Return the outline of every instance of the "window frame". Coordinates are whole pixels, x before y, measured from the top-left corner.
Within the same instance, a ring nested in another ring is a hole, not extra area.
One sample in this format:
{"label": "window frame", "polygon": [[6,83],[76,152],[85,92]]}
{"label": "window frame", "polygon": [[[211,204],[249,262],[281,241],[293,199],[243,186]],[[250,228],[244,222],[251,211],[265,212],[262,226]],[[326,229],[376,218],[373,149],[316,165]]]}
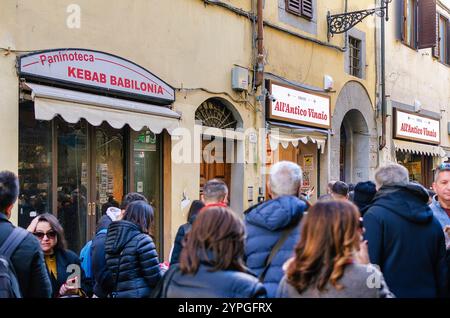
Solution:
{"label": "window frame", "polygon": [[[403,3],[403,36],[402,43],[408,47],[414,50],[418,50],[417,36],[418,30],[418,4],[417,0],[404,0]],[[410,31],[412,31],[408,27],[408,6],[410,2],[414,1],[413,10],[414,14],[413,27],[413,34],[411,34],[412,42],[413,43],[408,43],[408,36]]]}
{"label": "window frame", "polygon": [[[348,73],[352,76],[362,79],[363,78],[363,74],[362,67],[363,69],[362,57],[362,40],[350,35],[349,35],[348,39],[349,47],[349,53],[348,57],[349,61],[349,66]],[[356,67],[354,63],[355,59],[357,60],[359,65],[357,66]],[[353,42],[357,45],[356,46],[352,45],[352,41]],[[356,49],[357,53],[357,56],[354,55]],[[355,74],[354,70],[357,70],[357,74]]]}

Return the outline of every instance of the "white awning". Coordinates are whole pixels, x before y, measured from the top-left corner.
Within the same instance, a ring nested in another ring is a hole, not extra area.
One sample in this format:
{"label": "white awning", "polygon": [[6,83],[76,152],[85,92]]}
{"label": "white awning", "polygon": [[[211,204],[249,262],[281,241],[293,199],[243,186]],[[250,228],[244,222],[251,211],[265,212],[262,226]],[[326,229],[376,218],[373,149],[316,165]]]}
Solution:
{"label": "white awning", "polygon": [[396,150],[400,150],[400,151],[426,155],[434,156],[442,158],[446,157],[446,152],[442,147],[438,146],[428,145],[419,143],[411,142],[400,140],[394,139],[396,140],[393,140],[395,147]]}
{"label": "white awning", "polygon": [[295,147],[297,147],[300,141],[304,144],[311,142],[316,144],[318,149],[320,149],[322,154],[324,154],[327,137],[322,135],[312,135],[294,134],[290,135],[280,134],[276,134],[270,133],[269,138],[271,150],[276,150],[280,143],[284,149],[288,148],[290,143]]}
{"label": "white awning", "polygon": [[60,115],[66,121],[70,123],[76,123],[82,118],[86,119],[91,125],[98,126],[104,121],[108,122],[113,128],[120,129],[127,123],[134,131],[139,131],[145,127],[158,135],[164,128],[170,133],[179,126],[179,120],[181,115],[166,107],[108,97],[42,85],[26,83],[25,85],[31,89],[34,102],[36,120],[52,120],[55,116]]}

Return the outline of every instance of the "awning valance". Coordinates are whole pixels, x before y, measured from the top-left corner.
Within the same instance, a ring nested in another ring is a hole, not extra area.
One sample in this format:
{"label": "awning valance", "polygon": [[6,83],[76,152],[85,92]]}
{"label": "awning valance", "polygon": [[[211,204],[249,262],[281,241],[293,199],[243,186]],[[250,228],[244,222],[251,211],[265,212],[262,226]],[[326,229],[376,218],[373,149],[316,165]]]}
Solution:
{"label": "awning valance", "polygon": [[393,140],[395,147],[395,149],[400,151],[426,155],[434,156],[442,158],[446,157],[446,152],[442,147],[438,146],[429,145],[418,143],[405,141],[401,140],[395,140],[397,139]]}
{"label": "awning valance", "polygon": [[280,143],[284,149],[288,148],[290,143],[295,147],[299,146],[299,142],[306,144],[309,142],[315,143],[318,149],[320,149],[322,154],[323,154],[325,150],[325,146],[327,139],[328,135],[328,131],[320,129],[305,127],[283,123],[277,123],[268,121],[269,137],[270,146],[272,150],[276,150]]}
{"label": "awning valance", "polygon": [[270,146],[272,150],[276,150],[280,143],[284,149],[288,148],[290,143],[295,147],[299,146],[299,142],[306,144],[309,142],[315,143],[317,146],[317,148],[321,150],[321,154],[325,152],[326,136],[322,136],[318,135],[317,136],[297,134],[293,135],[276,134],[270,133],[269,136]]}
{"label": "awning valance", "polygon": [[113,128],[120,129],[127,123],[134,131],[139,131],[145,127],[158,135],[164,128],[170,133],[179,126],[179,119],[181,115],[166,107],[131,101],[64,89],[35,84],[26,83],[25,85],[32,91],[32,99],[34,100],[35,114],[36,119],[43,120],[52,120],[55,116],[59,115],[66,121],[70,123],[76,123],[82,118],[86,119],[91,125],[98,126],[104,121],[108,122]]}

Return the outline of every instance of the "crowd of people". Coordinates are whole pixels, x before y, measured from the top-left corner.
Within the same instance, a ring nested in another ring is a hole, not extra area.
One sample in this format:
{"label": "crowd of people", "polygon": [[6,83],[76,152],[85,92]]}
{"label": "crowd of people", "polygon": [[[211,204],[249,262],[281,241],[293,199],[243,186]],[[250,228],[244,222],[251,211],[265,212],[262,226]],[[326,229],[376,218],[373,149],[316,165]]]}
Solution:
{"label": "crowd of people", "polygon": [[[88,297],[111,298],[263,298],[268,297],[291,298],[434,298],[449,297],[450,293],[450,164],[443,164],[436,168],[432,192],[418,183],[409,182],[408,171],[401,165],[393,164],[377,169],[374,181],[361,182],[353,186],[341,181],[328,183],[328,192],[313,203],[301,193],[302,169],[294,162],[282,161],[272,166],[268,183],[270,199],[243,211],[232,211],[228,206],[228,188],[222,180],[210,180],[204,185],[202,198],[192,202],[185,224],[180,226],[175,238],[168,267],[164,265],[157,251],[151,232],[154,220],[154,212],[144,196],[135,192],[125,195],[120,206],[117,202],[105,208],[95,236],[85,247],[79,256],[67,248],[63,228],[56,217],[47,213],[38,215],[31,223],[27,230],[14,227],[9,218],[19,192],[17,175],[6,171],[0,172],[0,255],[14,271],[18,283],[9,286],[0,280],[0,297]],[[9,266],[0,267],[0,272]]]}

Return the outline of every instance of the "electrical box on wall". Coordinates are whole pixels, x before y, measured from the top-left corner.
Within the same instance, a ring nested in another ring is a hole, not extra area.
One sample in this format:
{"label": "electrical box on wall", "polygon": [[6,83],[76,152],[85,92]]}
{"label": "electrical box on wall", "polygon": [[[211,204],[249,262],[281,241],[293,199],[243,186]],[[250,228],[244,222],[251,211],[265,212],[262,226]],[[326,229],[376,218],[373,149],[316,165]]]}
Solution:
{"label": "electrical box on wall", "polygon": [[242,91],[246,91],[248,90],[249,80],[249,73],[248,69],[235,65],[232,69],[231,80],[232,78],[232,88],[233,90]]}
{"label": "electrical box on wall", "polygon": [[450,122],[446,123],[449,125],[447,125],[448,131],[448,135],[450,135]]}

